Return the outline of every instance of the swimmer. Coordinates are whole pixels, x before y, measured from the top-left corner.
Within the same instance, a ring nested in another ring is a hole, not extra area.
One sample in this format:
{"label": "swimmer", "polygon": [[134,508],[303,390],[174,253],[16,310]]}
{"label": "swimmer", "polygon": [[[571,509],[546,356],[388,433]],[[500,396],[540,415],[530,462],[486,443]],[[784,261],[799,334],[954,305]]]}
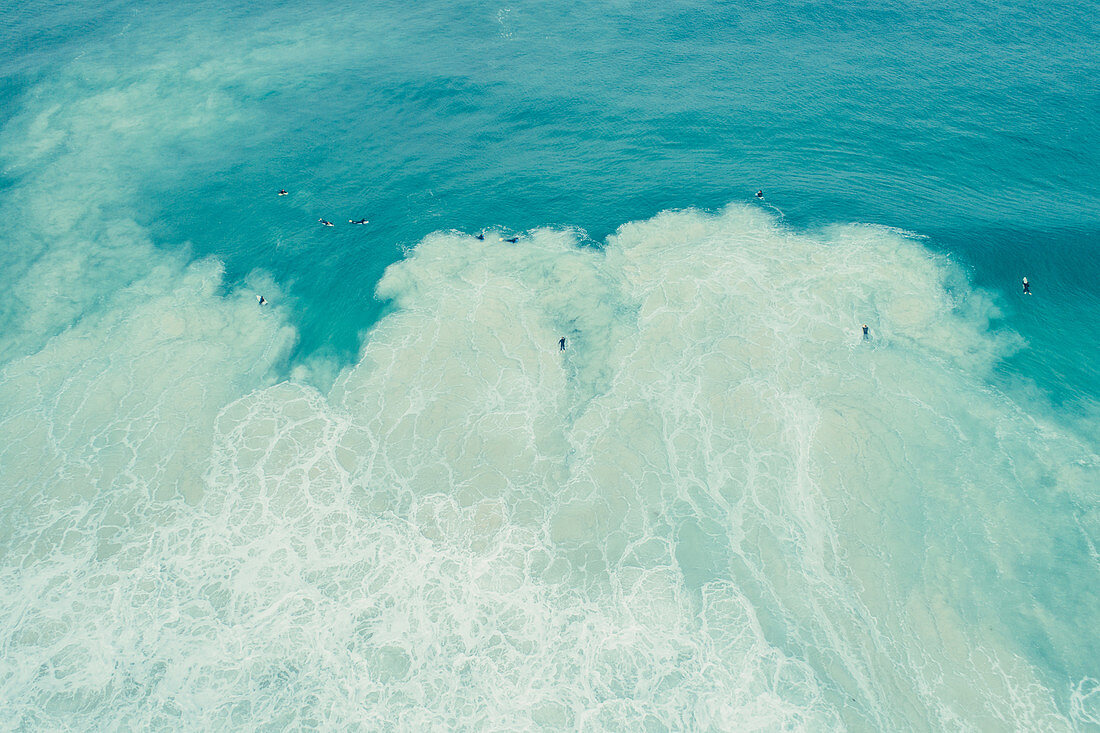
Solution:
{"label": "swimmer", "polygon": [[560,351],[564,351],[566,348],[566,339],[564,336],[559,339],[559,343]]}
{"label": "swimmer", "polygon": [[360,219],[362,220],[348,220],[348,223],[360,225],[365,225],[369,223],[369,221],[365,219]]}
{"label": "swimmer", "polygon": [[480,234],[476,235],[476,239],[481,240],[479,241],[484,241],[484,234]]}
{"label": "swimmer", "polygon": [[758,190],[755,195],[756,198],[762,200],[764,197],[762,190]]}
{"label": "swimmer", "polygon": [[328,227],[332,227],[335,225],[331,222],[326,220],[322,219],[318,219],[319,223],[320,223],[324,226]]}
{"label": "swimmer", "polygon": [[266,299],[261,295],[257,295],[258,305],[263,306],[267,304],[267,303]]}
{"label": "swimmer", "polygon": [[1030,286],[1028,279],[1024,276],[1022,281],[1023,293],[1027,295],[1031,295]]}
{"label": "swimmer", "polygon": [[288,195],[288,191],[284,189],[280,189],[277,195],[280,196],[284,196]]}
{"label": "swimmer", "polygon": [[503,241],[511,243],[517,243],[518,241],[518,237],[512,237],[514,238],[507,239],[503,239],[500,241]]}
{"label": "swimmer", "polygon": [[867,324],[862,324],[862,334],[864,339],[870,338],[869,337],[869,329]]}

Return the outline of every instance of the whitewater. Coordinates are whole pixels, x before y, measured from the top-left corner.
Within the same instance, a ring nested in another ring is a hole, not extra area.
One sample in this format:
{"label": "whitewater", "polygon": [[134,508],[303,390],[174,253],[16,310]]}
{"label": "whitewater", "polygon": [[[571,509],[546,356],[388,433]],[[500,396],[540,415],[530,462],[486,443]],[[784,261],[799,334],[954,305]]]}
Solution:
{"label": "whitewater", "polygon": [[[231,258],[164,237],[149,204],[170,181],[200,178],[260,115],[250,101],[273,93],[297,67],[334,74],[358,59],[353,45],[311,41],[318,24],[259,25],[253,45],[229,49],[203,34],[169,29],[171,42],[118,64],[130,41],[115,41],[57,64],[20,94],[0,133],[3,160],[0,331],[0,724],[3,729],[763,730],[1089,730],[1100,726],[1098,487],[1100,454],[1093,403],[1066,414],[1033,383],[1014,391],[1001,371],[1030,345],[1006,320],[1006,296],[976,283],[970,268],[916,232],[868,223],[800,224],[753,202],[658,208],[595,239],[567,216],[517,233],[487,217],[479,227],[458,220],[374,261],[380,277],[355,284],[370,306],[348,305],[356,348],[305,348],[313,292],[254,257]],[[241,223],[215,228],[197,215],[194,226],[252,253]],[[338,255],[315,262],[335,279],[354,278],[356,270]],[[313,212],[319,196],[303,183],[287,207]],[[408,206],[445,217],[419,188]],[[508,13],[494,17],[501,40],[514,30]]]}

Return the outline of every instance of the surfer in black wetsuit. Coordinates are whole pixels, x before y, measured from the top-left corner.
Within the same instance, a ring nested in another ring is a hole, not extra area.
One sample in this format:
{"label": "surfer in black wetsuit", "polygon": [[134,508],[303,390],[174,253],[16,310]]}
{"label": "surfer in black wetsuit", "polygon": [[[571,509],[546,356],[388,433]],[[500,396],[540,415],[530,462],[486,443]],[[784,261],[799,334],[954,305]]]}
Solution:
{"label": "surfer in black wetsuit", "polygon": [[333,227],[335,225],[331,222],[323,219],[323,218],[318,220],[323,226],[329,227]]}
{"label": "surfer in black wetsuit", "polygon": [[867,324],[862,324],[862,334],[864,339],[870,338],[869,337],[869,329]]}
{"label": "surfer in black wetsuit", "polygon": [[512,238],[507,239],[503,239],[501,240],[507,242],[512,243],[517,243],[518,241],[518,237],[514,237]]}
{"label": "surfer in black wetsuit", "polygon": [[1028,279],[1024,276],[1022,281],[1023,293],[1027,295],[1031,295],[1030,286]]}
{"label": "surfer in black wetsuit", "polygon": [[484,241],[484,235],[479,233],[480,234],[476,235],[476,239],[481,240],[479,241]]}
{"label": "surfer in black wetsuit", "polygon": [[256,298],[257,296],[258,303],[261,307],[267,304],[267,302],[263,295],[257,295]]}
{"label": "surfer in black wetsuit", "polygon": [[348,220],[349,223],[354,224],[361,225],[365,225],[369,223],[369,221],[365,219],[360,219],[362,220]]}
{"label": "surfer in black wetsuit", "polygon": [[283,196],[288,195],[288,194],[287,190],[281,188],[278,192],[278,196]]}
{"label": "surfer in black wetsuit", "polygon": [[560,351],[564,351],[566,347],[566,339],[564,336],[559,339],[559,343]]}
{"label": "surfer in black wetsuit", "polygon": [[764,196],[762,190],[758,190],[755,195],[756,198],[762,200]]}

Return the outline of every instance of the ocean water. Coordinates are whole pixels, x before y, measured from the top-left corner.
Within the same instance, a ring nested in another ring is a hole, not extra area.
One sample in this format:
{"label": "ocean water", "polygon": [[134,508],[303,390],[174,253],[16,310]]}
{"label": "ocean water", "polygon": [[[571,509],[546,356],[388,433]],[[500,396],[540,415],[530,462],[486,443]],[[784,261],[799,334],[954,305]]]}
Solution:
{"label": "ocean water", "polygon": [[576,3],[424,3],[13,3],[0,7],[0,711],[3,730],[1100,730],[1100,177],[1100,18],[1090,3]]}

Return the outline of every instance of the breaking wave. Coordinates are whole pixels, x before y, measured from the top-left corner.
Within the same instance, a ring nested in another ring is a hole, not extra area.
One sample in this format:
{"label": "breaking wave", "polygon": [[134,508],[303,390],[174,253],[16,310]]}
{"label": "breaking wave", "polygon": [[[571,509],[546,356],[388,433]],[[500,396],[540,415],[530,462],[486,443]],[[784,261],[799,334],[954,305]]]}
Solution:
{"label": "breaking wave", "polygon": [[[220,263],[158,248],[126,211],[137,194],[134,166],[165,133],[211,141],[232,121],[205,88],[212,70],[200,62],[182,74],[154,64],[69,104],[33,100],[4,133],[3,150],[17,178],[3,211],[34,222],[7,237],[0,380],[0,712],[15,727],[344,727],[381,721],[402,729],[1058,729],[1100,723],[1097,681],[1043,664],[1033,649],[1091,649],[1079,636],[1098,591],[1073,579],[1094,571],[1097,518],[1087,497],[1098,476],[1096,446],[1048,416],[1028,414],[985,378],[1019,339],[993,326],[997,306],[948,260],[903,233],[864,225],[798,233],[754,208],[670,212],[624,226],[600,248],[583,245],[573,231],[535,230],[514,244],[452,232],[431,235],[387,271],[377,290],[394,308],[369,330],[355,365],[290,364],[296,332],[270,278],[253,275],[276,306],[258,309],[250,286],[226,284]],[[197,110],[192,117],[152,114],[169,102]],[[187,81],[165,98],[157,74]]]}

